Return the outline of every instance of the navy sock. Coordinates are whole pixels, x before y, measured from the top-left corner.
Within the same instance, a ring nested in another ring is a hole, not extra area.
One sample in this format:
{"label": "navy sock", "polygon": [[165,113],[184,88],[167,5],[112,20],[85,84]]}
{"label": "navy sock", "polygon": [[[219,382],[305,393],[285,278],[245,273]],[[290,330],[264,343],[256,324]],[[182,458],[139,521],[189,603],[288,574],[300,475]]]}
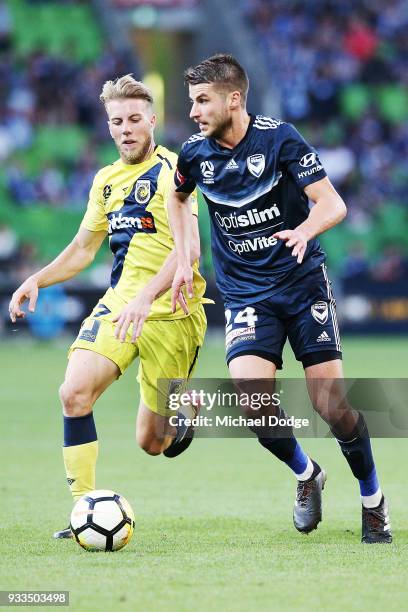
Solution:
{"label": "navy sock", "polygon": [[71,417],[63,416],[64,422],[64,442],[63,446],[68,447],[92,442],[97,440],[97,434],[92,410],[89,414],[78,417]]}
{"label": "navy sock", "polygon": [[377,492],[379,488],[379,484],[371,447],[370,439],[366,424],[363,416],[359,413],[359,418],[354,431],[350,436],[350,440],[337,440],[340,446],[342,453],[346,459],[355,478],[359,480],[360,492],[362,496],[370,496]]}
{"label": "navy sock", "polygon": [[375,466],[374,466],[373,470],[367,478],[359,480],[360,490],[361,496],[368,497],[375,494],[378,490],[380,488]]}
{"label": "navy sock", "polygon": [[[287,465],[297,476],[304,473],[309,463],[309,459],[296,439],[293,434],[292,426],[286,425],[280,425],[276,428],[266,428],[260,431],[253,430],[257,433],[259,442],[263,446],[279,459]],[[277,416],[281,419],[286,419],[287,415],[283,408],[279,407],[279,412]]]}
{"label": "navy sock", "polygon": [[276,439],[272,438],[258,438],[259,442],[263,446],[283,462],[288,465],[296,475],[302,474],[306,470],[308,463],[308,457],[305,453],[300,445],[294,437],[288,438],[280,438]]}

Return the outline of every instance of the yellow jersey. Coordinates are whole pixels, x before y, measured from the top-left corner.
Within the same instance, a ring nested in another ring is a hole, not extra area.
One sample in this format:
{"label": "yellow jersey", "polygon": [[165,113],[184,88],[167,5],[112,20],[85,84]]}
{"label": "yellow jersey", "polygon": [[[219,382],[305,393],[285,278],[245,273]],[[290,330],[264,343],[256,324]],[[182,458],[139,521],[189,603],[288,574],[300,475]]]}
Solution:
{"label": "yellow jersey", "polygon": [[[81,225],[91,231],[108,231],[110,247],[114,257],[111,278],[111,290],[126,303],[139,294],[152,277],[158,273],[167,257],[174,248],[174,242],[169,226],[167,207],[168,192],[174,181],[174,173],[178,156],[162,146],[157,146],[150,158],[138,164],[128,165],[120,159],[110,165],[103,168],[96,174],[90,192],[88,206]],[[175,313],[171,313],[171,291],[169,290],[153,302],[148,319],[174,319],[186,316],[179,306]],[[205,281],[200,274],[197,261],[193,266],[194,298],[187,300],[190,314],[200,306],[205,290]],[[198,212],[196,193],[192,193],[192,211],[196,216]]]}

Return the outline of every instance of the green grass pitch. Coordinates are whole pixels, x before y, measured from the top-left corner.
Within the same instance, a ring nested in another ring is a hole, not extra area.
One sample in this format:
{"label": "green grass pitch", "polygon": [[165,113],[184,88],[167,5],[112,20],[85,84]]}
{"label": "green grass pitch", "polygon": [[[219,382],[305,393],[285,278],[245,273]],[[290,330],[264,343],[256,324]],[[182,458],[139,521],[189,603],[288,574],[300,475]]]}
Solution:
{"label": "green grass pitch", "polygon": [[[121,552],[110,554],[85,552],[72,541],[53,541],[52,532],[67,525],[72,501],[65,483],[61,453],[61,418],[57,392],[65,367],[67,340],[51,344],[3,341],[0,351],[1,387],[1,424],[0,469],[1,475],[0,590],[69,590],[72,610],[151,610],[156,612],[266,610],[400,610],[406,608],[406,587],[408,579],[408,539],[407,440],[373,440],[380,479],[389,500],[395,543],[390,546],[361,546],[360,541],[360,507],[357,487],[334,440],[304,440],[304,447],[328,469],[328,480],[324,494],[324,517],[319,529],[307,537],[294,530],[291,517],[295,486],[293,475],[252,439],[197,439],[186,453],[175,460],[145,455],[134,442],[134,423],[138,397],[134,367],[99,400],[95,412],[100,444],[97,487],[116,489],[128,498],[136,513],[136,529],[131,543]],[[388,339],[344,340],[346,375],[356,377],[405,377],[408,339]],[[208,338],[196,375],[206,377],[227,375],[220,339]],[[292,376],[301,375],[301,369],[287,353],[285,374]]]}

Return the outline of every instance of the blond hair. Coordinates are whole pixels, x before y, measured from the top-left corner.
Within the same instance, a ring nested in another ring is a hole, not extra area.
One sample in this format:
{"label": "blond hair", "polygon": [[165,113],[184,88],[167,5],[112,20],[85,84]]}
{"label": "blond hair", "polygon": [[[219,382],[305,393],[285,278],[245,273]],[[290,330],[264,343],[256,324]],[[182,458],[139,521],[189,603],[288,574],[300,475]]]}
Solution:
{"label": "blond hair", "polygon": [[135,80],[131,74],[128,74],[113,80],[106,81],[102,88],[102,92],[100,96],[100,99],[105,106],[111,100],[131,98],[142,99],[149,103],[151,106],[153,103],[153,96],[151,90],[142,83],[142,82]]}

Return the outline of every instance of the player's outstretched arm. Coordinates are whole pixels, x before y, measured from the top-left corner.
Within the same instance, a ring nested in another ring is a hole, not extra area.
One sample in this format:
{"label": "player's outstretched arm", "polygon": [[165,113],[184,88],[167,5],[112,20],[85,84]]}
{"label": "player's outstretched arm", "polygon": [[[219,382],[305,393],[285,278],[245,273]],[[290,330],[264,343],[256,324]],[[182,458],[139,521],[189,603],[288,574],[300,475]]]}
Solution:
{"label": "player's outstretched arm", "polygon": [[308,218],[296,228],[292,230],[283,230],[274,234],[272,236],[285,241],[288,248],[293,247],[292,255],[297,258],[298,263],[302,262],[306,249],[308,241],[341,222],[346,215],[347,210],[344,202],[331,183],[329,179],[326,177],[310,185],[306,186],[304,190],[309,199],[313,202]]}
{"label": "player's outstretched arm", "polygon": [[182,287],[185,285],[188,297],[193,298],[193,272],[190,259],[190,239],[191,217],[192,215],[190,207],[186,205],[189,195],[188,193],[179,192],[173,187],[170,192],[168,200],[168,210],[169,220],[174,239],[177,256],[177,266],[172,284],[172,311],[175,312],[177,304],[180,300],[182,295]]}
{"label": "player's outstretched arm", "polygon": [[34,312],[35,310],[39,289],[65,281],[75,276],[92,262],[106,235],[106,231],[93,232],[81,227],[78,232],[70,244],[49,264],[25,280],[19,288],[14,292],[9,305],[9,309],[10,317],[13,323],[19,318],[24,318],[25,312],[21,309],[24,302],[29,301],[28,312]]}
{"label": "player's outstretched arm", "polygon": [[[145,320],[149,314],[153,301],[159,297],[170,288],[177,268],[177,254],[175,248],[166,259],[161,269],[150,281],[139,295],[129,302],[113,320],[116,324],[115,335],[120,341],[124,342],[126,338],[126,334],[130,325],[133,324],[133,329],[131,342],[135,342],[142,332],[143,325]],[[200,256],[200,244],[198,224],[197,216],[191,215],[190,224],[190,263],[193,264]],[[178,302],[185,313],[188,314],[188,308],[182,291],[180,291],[178,298]]]}

